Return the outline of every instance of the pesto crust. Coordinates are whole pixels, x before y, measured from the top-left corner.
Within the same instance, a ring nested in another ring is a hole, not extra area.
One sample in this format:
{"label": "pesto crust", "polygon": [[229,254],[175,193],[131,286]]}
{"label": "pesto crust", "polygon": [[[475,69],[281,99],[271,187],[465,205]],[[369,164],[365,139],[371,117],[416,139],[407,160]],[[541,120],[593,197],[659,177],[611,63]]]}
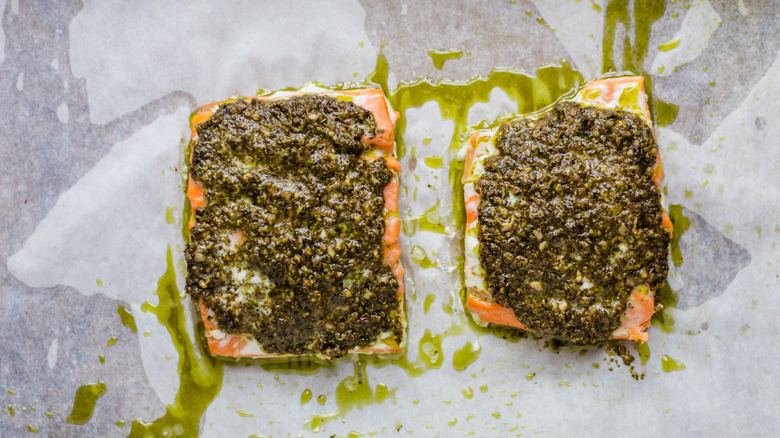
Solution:
{"label": "pesto crust", "polygon": [[383,334],[402,336],[402,319],[398,296],[399,285],[389,266],[382,262],[384,225],[384,188],[394,176],[381,157],[371,162],[360,156],[369,149],[365,142],[378,134],[372,113],[352,103],[322,95],[308,94],[279,100],[240,100],[220,107],[211,118],[197,126],[197,141],[193,143],[190,176],[204,186],[205,206],[198,209],[185,254],[188,269],[186,292],[213,310],[220,329],[228,333],[251,334],[267,353],[340,357],[353,348],[374,345]]}
{"label": "pesto crust", "polygon": [[647,284],[656,291],[666,279],[669,233],[662,225],[662,210],[659,188],[651,181],[658,151],[651,128],[635,114],[563,102],[539,119],[522,118],[501,126],[494,141],[499,153],[485,160],[485,171],[474,184],[481,200],[478,208],[480,261],[485,271],[487,288],[497,303],[514,311],[519,321],[532,331],[566,339],[576,343],[593,343],[607,339],[620,326],[632,289]]}

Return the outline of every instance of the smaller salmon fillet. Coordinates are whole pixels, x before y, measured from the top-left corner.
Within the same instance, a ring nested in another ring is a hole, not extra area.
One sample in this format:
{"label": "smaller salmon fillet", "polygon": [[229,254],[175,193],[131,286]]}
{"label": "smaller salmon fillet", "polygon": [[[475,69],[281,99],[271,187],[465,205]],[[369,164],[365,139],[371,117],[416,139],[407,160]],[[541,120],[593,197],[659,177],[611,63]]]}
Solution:
{"label": "smaller salmon fillet", "polygon": [[[524,330],[533,331],[518,319],[513,309],[498,304],[488,289],[485,272],[480,256],[479,228],[480,224],[479,216],[480,196],[475,187],[475,182],[484,172],[486,158],[497,155],[498,151],[493,143],[496,130],[481,130],[472,133],[465,146],[465,167],[462,179],[467,220],[465,227],[465,281],[467,292],[467,307],[476,322],[481,325],[495,324],[509,326]],[[637,115],[653,129],[642,77],[621,77],[593,81],[585,85],[572,100],[583,105],[602,108],[628,111]],[[638,284],[630,294],[626,310],[621,320],[621,325],[610,334],[610,339],[629,339],[636,342],[646,341],[649,336],[646,332],[655,309],[655,292],[647,285]],[[652,180],[659,188],[663,177],[663,171],[660,154],[657,154],[652,173]],[[662,224],[672,235],[672,224],[665,212],[662,213]]]}

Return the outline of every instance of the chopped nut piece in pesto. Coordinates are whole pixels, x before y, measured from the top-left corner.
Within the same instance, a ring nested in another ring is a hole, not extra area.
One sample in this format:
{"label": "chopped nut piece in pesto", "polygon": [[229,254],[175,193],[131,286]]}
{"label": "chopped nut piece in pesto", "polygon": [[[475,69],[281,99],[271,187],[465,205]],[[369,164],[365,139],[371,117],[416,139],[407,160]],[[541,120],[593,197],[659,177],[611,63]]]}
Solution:
{"label": "chopped nut piece in pesto", "polygon": [[267,353],[340,357],[353,348],[373,345],[385,334],[400,340],[402,329],[397,279],[383,261],[384,205],[383,189],[394,176],[381,157],[371,162],[360,155],[367,151],[366,141],[379,134],[372,113],[354,104],[323,95],[308,94],[279,100],[241,100],[221,106],[210,119],[197,125],[197,138],[192,147],[191,177],[205,188],[205,206],[198,209],[185,255],[188,267],[186,290],[194,299],[200,299],[213,311],[220,329],[228,333],[251,334]]}
{"label": "chopped nut piece in pesto", "polygon": [[632,290],[640,284],[657,291],[666,279],[669,233],[663,226],[660,192],[651,179],[658,149],[650,127],[639,117],[629,112],[603,109],[565,101],[539,119],[522,118],[500,126],[495,142],[499,154],[486,159],[484,172],[474,185],[481,198],[479,209],[479,250],[488,288],[497,303],[514,310],[518,320],[532,331],[566,339],[576,343],[592,343],[608,339],[613,331],[620,326]]}

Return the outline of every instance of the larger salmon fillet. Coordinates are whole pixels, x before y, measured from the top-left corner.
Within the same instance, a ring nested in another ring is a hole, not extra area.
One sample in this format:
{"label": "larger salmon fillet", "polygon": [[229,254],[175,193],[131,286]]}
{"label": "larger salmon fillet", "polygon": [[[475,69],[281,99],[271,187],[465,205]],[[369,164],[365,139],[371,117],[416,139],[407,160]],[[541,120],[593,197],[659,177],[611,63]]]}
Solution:
{"label": "larger salmon fillet", "polygon": [[[369,135],[360,138],[362,151],[360,158],[366,162],[382,161],[392,176],[381,191],[383,201],[382,212],[384,232],[379,241],[382,263],[387,266],[397,282],[398,286],[393,298],[394,309],[390,309],[397,319],[389,324],[396,329],[392,332],[384,332],[367,342],[352,346],[347,353],[379,354],[402,353],[405,343],[403,335],[406,323],[404,316],[404,301],[403,268],[399,259],[401,249],[398,241],[400,226],[397,200],[399,183],[397,175],[401,169],[394,155],[394,125],[398,115],[391,110],[380,89],[332,90],[308,86],[294,92],[278,92],[270,95],[245,98],[246,103],[257,100],[271,102],[311,95],[324,96],[337,99],[343,102],[326,102],[331,107],[345,108],[344,101],[370,112],[376,127]],[[206,337],[211,353],[217,356],[258,358],[269,357],[313,356],[330,359],[345,353],[334,349],[307,349],[303,346],[295,351],[271,351],[249,332],[238,332],[220,326],[219,319],[214,310],[208,306],[203,298],[198,298],[199,305],[206,332]],[[204,208],[208,202],[210,188],[195,179],[190,171],[187,195],[192,205],[191,234],[197,233],[200,226],[198,210]],[[207,121],[219,110],[228,106],[239,99],[232,99],[202,106],[191,117],[193,156],[199,146],[199,126]],[[238,225],[229,237],[229,245],[240,246],[253,236],[247,236]],[[333,309],[324,308],[319,312],[315,309],[310,316],[302,315],[295,316],[303,319],[320,317]],[[258,305],[257,313],[268,314],[273,310],[273,300],[266,300],[268,308],[262,308],[263,304]],[[267,126],[252,134],[271,138]],[[317,117],[325,118],[330,114],[309,114],[316,125]],[[344,133],[323,132],[319,136],[337,136]],[[195,264],[194,255],[188,254],[188,264]],[[294,325],[292,331],[287,329],[287,336],[296,336]],[[315,339],[320,334],[305,334]],[[278,333],[273,337],[283,337],[286,333]],[[296,293],[307,293],[305,287]],[[337,254],[331,253],[332,258],[338,258]],[[293,216],[301,212],[290,212]],[[251,169],[247,169],[246,175],[250,174]],[[280,326],[286,321],[279,321]],[[254,268],[263,270],[262,266]],[[357,281],[351,277],[350,282]],[[302,325],[300,330],[306,330]]]}

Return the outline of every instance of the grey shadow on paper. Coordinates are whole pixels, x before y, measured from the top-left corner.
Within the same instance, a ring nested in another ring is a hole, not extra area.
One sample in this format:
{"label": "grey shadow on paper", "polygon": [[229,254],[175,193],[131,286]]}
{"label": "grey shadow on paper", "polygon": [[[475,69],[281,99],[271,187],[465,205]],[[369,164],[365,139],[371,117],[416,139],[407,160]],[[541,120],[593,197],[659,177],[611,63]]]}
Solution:
{"label": "grey shadow on paper", "polygon": [[690,225],[679,240],[679,247],[683,257],[683,262],[681,266],[672,269],[678,297],[677,308],[683,310],[698,306],[723,294],[734,280],[740,271],[749,265],[752,259],[751,254],[744,248],[727,237],[716,228],[709,224],[704,218],[693,211],[683,206],[682,211],[683,215],[689,219]]}

